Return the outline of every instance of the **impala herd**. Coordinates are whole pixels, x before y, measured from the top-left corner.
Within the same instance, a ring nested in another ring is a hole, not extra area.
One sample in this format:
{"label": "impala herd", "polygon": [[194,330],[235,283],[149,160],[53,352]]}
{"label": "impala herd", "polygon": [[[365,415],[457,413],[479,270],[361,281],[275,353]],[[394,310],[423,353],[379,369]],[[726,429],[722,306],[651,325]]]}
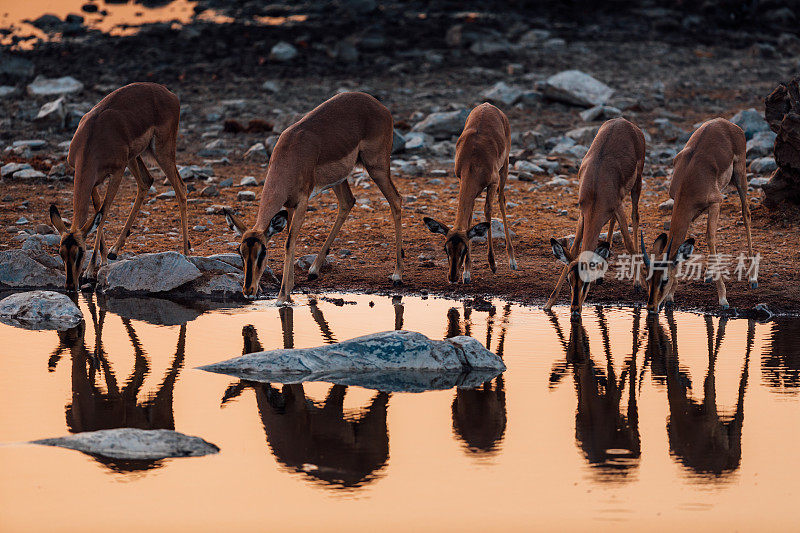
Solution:
{"label": "impala herd", "polygon": [[[603,123],[581,164],[578,200],[580,214],[574,240],[569,250],[551,238],[552,254],[565,265],[545,308],[551,309],[566,278],[571,288],[570,306],[573,319],[580,318],[581,308],[593,283],[601,283],[611,244],[599,239],[605,224],[611,237],[618,223],[628,254],[642,254],[646,275],[638,264],[634,273],[634,291],[648,287],[648,312],[657,313],[666,302],[672,302],[677,284],[676,267],[693,253],[694,239],[686,238],[690,224],[702,213],[708,212],[707,240],[710,254],[716,254],[716,235],[723,189],[732,183],[740,197],[749,254],[753,255],[747,192],[744,130],[724,119],[712,119],[698,128],[675,159],[670,194],[674,201],[669,233],[658,235],[648,254],[639,225],[639,201],[646,150],[644,133],[630,121],[618,117]],[[332,244],[355,202],[347,177],[357,163],[363,166],[389,203],[395,230],[396,264],[390,279],[396,284],[402,283],[401,197],[391,179],[390,162],[393,140],[393,121],[389,110],[372,96],[358,92],[341,93],[322,103],[281,134],[270,158],[256,219],[250,229],[233,211],[225,209],[226,222],[242,237],[238,250],[244,265],[243,295],[255,298],[266,263],[268,240],[288,226],[279,303],[289,302],[294,282],[295,248],[311,197],[332,188],[338,200],[338,215],[326,240],[308,272],[309,280],[317,277]],[[65,265],[67,290],[78,290],[82,278],[94,280],[98,268],[119,255],[153,180],[141,156],[146,155],[156,161],[174,188],[180,211],[184,255],[189,253],[186,188],[176,168],[176,146],[180,110],[179,99],[161,84],[134,83],[111,92],[82,118],[69,147],[68,162],[75,169],[72,223],[68,229],[56,206],[50,206],[50,220],[61,235],[59,251]],[[471,241],[477,237],[486,238],[490,269],[496,272],[492,233],[492,208],[496,199],[501,213],[510,268],[518,268],[506,218],[505,187],[509,173],[510,125],[505,113],[487,102],[471,111],[456,146],[455,172],[460,184],[453,228],[425,216],[426,228],[445,237],[449,282],[471,282]],[[127,166],[136,181],[139,190],[121,235],[109,250],[105,245],[102,228]],[[475,200],[485,190],[484,222],[470,226]],[[95,230],[94,251],[84,273],[87,236]],[[716,281],[720,307],[728,308],[724,283],[720,277]],[[632,235],[622,201],[630,194]],[[102,201],[98,187],[108,178],[108,187]],[[91,219],[87,212],[90,198],[96,213]],[[749,280],[752,288],[758,287],[754,273]]]}

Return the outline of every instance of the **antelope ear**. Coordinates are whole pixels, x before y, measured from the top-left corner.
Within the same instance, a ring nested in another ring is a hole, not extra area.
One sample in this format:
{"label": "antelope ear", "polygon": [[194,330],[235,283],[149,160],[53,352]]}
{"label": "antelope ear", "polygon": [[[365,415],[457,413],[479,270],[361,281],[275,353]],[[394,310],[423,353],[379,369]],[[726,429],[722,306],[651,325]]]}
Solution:
{"label": "antelope ear", "polygon": [[435,233],[441,234],[446,236],[449,232],[449,228],[445,225],[429,217],[424,217],[423,221],[428,228],[430,232]]}
{"label": "antelope ear", "polygon": [[478,237],[484,237],[488,232],[490,227],[488,222],[482,222],[475,225],[467,231],[467,235],[468,241]]}
{"label": "antelope ear", "polygon": [[100,224],[103,218],[103,214],[102,210],[97,212],[94,217],[88,220],[81,229],[84,236],[88,235],[95,231]]}
{"label": "antelope ear", "polygon": [[230,229],[234,231],[236,235],[241,236],[246,229],[244,222],[237,216],[234,213],[230,208],[226,207],[223,210],[226,220]]}
{"label": "antelope ear", "polygon": [[594,253],[598,255],[604,259],[608,259],[610,255],[610,244],[604,241],[599,243],[598,247],[595,249]]}
{"label": "antelope ear", "polygon": [[552,248],[553,254],[558,260],[565,264],[569,264],[571,261],[568,256],[566,251],[560,242],[551,237],[550,242]]}
{"label": "antelope ear", "polygon": [[681,244],[678,250],[675,258],[673,262],[676,264],[686,260],[692,255],[693,250],[695,242],[694,238],[689,238]]}
{"label": "antelope ear", "polygon": [[271,236],[281,232],[286,226],[288,221],[288,212],[284,209],[283,209],[273,216],[265,233],[267,237],[271,237]]}
{"label": "antelope ear", "polygon": [[668,237],[667,233],[661,233],[655,240],[653,244],[653,254],[659,255],[663,252],[667,243]]}
{"label": "antelope ear", "polygon": [[67,233],[67,229],[62,218],[58,209],[54,204],[50,204],[49,214],[51,223],[57,231],[61,234]]}

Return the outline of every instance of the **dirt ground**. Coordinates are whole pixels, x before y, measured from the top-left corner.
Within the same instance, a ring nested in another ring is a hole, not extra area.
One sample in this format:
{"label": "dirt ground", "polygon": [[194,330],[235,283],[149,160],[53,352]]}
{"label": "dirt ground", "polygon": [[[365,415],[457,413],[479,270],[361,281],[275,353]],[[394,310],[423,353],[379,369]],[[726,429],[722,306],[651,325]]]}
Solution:
{"label": "dirt ground", "polygon": [[[763,111],[763,99],[781,79],[788,79],[799,67],[795,55],[765,53],[732,37],[714,44],[637,36],[636,40],[625,42],[617,28],[614,39],[583,38],[574,28],[564,27],[564,48],[534,50],[472,60],[459,52],[437,49],[444,61],[429,61],[414,55],[400,55],[371,69],[367,53],[354,65],[320,73],[320,66],[230,66],[230,61],[151,70],[147,56],[136,70],[114,71],[114,64],[130,64],[122,44],[99,63],[86,63],[86,88],[72,100],[94,104],[110,89],[138,79],[160,81],[180,96],[184,108],[178,152],[178,165],[204,164],[198,153],[210,140],[221,139],[232,149],[228,164],[213,164],[215,184],[230,176],[237,186],[219,189],[220,197],[206,198],[199,195],[206,183],[190,180],[189,227],[195,255],[235,251],[236,238],[221,215],[205,212],[213,205],[230,205],[252,223],[259,201],[239,201],[236,194],[245,189],[260,195],[266,165],[241,158],[248,146],[264,140],[265,134],[220,132],[223,120],[262,118],[275,124],[276,132],[341,88],[364,90],[375,95],[391,110],[398,128],[404,131],[431,111],[473,106],[482,101],[481,93],[498,81],[533,87],[549,75],[571,67],[589,72],[615,89],[615,102],[629,101],[622,114],[653,134],[655,145],[681,147],[658,138],[654,120],[664,116],[689,133],[698,122],[752,107]],[[573,182],[568,186],[546,186],[552,175],[536,175],[529,182],[511,178],[506,188],[508,201],[517,205],[507,210],[521,271],[510,271],[502,240],[496,242],[497,274],[489,271],[485,245],[474,245],[472,284],[448,285],[442,238],[428,232],[421,220],[426,215],[450,223],[454,216],[457,188],[451,155],[420,153],[425,169],[417,175],[394,171],[393,179],[403,198],[404,285],[394,289],[389,281],[394,259],[394,239],[387,205],[370,179],[356,180],[352,188],[358,202],[330,252],[331,265],[318,280],[309,283],[301,273],[296,278],[296,291],[346,290],[415,293],[423,291],[450,296],[493,295],[528,303],[544,303],[561,269],[552,255],[548,239],[573,234],[577,219],[577,161],[561,158],[558,173]],[[800,275],[797,271],[800,219],[796,212],[765,210],[759,188],[749,191],[754,248],[762,257],[757,290],[735,280],[727,283],[728,299],[735,308],[748,308],[765,301],[774,311],[800,311]],[[71,216],[72,186],[71,180],[4,180],[0,184],[0,250],[19,247],[15,222],[22,215],[33,225],[48,223],[48,206],[55,202],[65,217]],[[73,130],[39,126],[26,119],[44,102],[22,98],[6,100],[0,140],[46,138],[49,147],[28,157],[1,154],[1,162],[25,161],[46,172],[65,157],[55,146],[70,138]],[[136,253],[181,249],[178,208],[174,199],[157,199],[151,194],[127,241],[125,251]],[[578,117],[580,108],[543,101],[504,107],[514,131],[538,130],[548,138],[587,124]],[[669,162],[647,158],[640,210],[648,246],[662,230],[670,215],[658,211],[658,205],[668,198]],[[298,244],[298,256],[318,252],[337,214],[336,197],[329,191],[313,200]],[[720,252],[735,255],[747,250],[738,197],[733,193],[725,199],[719,230]],[[681,308],[717,309],[715,284],[700,281],[681,284],[675,297]],[[610,279],[591,290],[587,303],[638,303],[646,298],[632,292],[632,282]],[[39,72],[54,76],[79,49],[70,44],[57,53],[52,49],[30,52]],[[112,243],[119,232],[135,194],[135,183],[127,178],[106,224]],[[281,271],[284,236],[272,242],[268,262],[275,272]],[[691,228],[698,240],[697,253],[707,253],[704,215]],[[523,152],[515,144],[513,160],[549,157],[546,150]],[[238,187],[243,176],[256,176],[259,186]],[[280,86],[277,92],[261,90],[261,84],[272,79]],[[392,159],[412,161],[414,154],[400,153]],[[171,187],[156,179],[158,194]],[[225,103],[232,99],[244,99],[245,105]],[[614,243],[613,252],[623,252],[623,245]],[[567,302],[567,289],[562,289],[561,303]],[[475,211],[483,212],[483,202],[479,199]]]}

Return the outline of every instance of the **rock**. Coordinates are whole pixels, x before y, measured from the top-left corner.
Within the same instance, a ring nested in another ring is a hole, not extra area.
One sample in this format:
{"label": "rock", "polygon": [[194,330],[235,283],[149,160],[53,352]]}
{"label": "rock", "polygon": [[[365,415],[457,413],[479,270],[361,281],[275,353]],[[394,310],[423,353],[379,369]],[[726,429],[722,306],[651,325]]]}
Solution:
{"label": "rock", "polygon": [[21,57],[5,54],[0,54],[0,75],[5,75],[11,78],[20,80],[29,78],[34,75],[35,67],[34,63]]}
{"label": "rock", "polygon": [[546,140],[544,135],[536,131],[530,130],[523,133],[520,137],[520,142],[522,147],[529,150],[537,150],[543,148],[545,145]]}
{"label": "rock", "polygon": [[600,119],[609,119],[618,117],[622,115],[622,111],[615,107],[604,105],[597,105],[579,113],[581,118],[584,122],[589,122]]}
{"label": "rock", "polygon": [[14,250],[0,251],[0,286],[19,288],[39,288],[44,287],[63,288],[66,282],[65,275],[63,271],[63,261],[57,256],[53,257],[41,250]]}
{"label": "rock", "polygon": [[570,156],[578,160],[582,160],[588,151],[588,147],[584,145],[577,144],[567,149],[562,153],[565,155]]}
{"label": "rock", "polygon": [[296,48],[287,42],[281,41],[272,47],[268,58],[273,61],[283,62],[292,60],[299,54]]}
{"label": "rock", "polygon": [[0,99],[9,97],[17,95],[18,91],[16,87],[10,86],[0,85]]}
{"label": "rock", "polygon": [[58,235],[54,228],[50,225],[46,224],[38,224],[35,228],[36,234],[47,235]]}
{"label": "rock", "polygon": [[170,291],[201,276],[200,270],[184,256],[174,251],[166,252],[142,254],[131,258],[121,260],[100,268],[98,275],[98,286],[103,290],[108,292],[155,293]]}
{"label": "rock", "polygon": [[504,81],[500,81],[493,86],[482,93],[483,98],[492,103],[507,106],[511,106],[519,100],[523,92],[521,88],[507,85]]}
{"label": "rock", "polygon": [[354,63],[358,61],[359,55],[358,49],[354,43],[348,38],[337,43],[333,49],[329,51],[329,55],[333,58],[345,63]]}
{"label": "rock", "polygon": [[240,182],[240,186],[256,186],[259,184],[254,176],[246,176],[242,178]]}
{"label": "rock", "polygon": [[539,174],[547,172],[542,168],[535,164],[525,160],[517,160],[514,164],[514,169],[520,171],[528,172],[536,174]]}
{"label": "rock", "polygon": [[[492,219],[492,225],[491,223],[492,232],[492,236],[493,240],[505,240],[505,232],[503,224],[500,220],[496,219]],[[470,240],[473,243],[486,243],[487,240],[485,236],[481,237],[476,237]],[[510,236],[512,241],[516,239],[516,235],[513,231],[509,229]]]}
{"label": "rock", "polygon": [[280,137],[279,135],[271,135],[267,137],[264,142],[264,145],[270,157]]}
{"label": "rock", "polygon": [[615,91],[589,75],[577,70],[566,70],[550,77],[546,80],[544,94],[548,98],[570,104],[588,107],[605,104]]}
{"label": "rock", "polygon": [[[612,238],[612,244],[623,244],[623,239],[621,231],[614,231]],[[599,240],[608,242],[607,232],[602,232],[599,236]]]}
{"label": "rock", "polygon": [[225,178],[219,183],[219,187],[222,188],[228,188],[233,186],[233,179],[231,178]]}
{"label": "rock", "polygon": [[406,139],[404,135],[396,129],[393,130],[393,135],[392,154],[399,153],[405,150]]}
{"label": "rock", "polygon": [[751,179],[748,183],[749,186],[755,188],[755,189],[762,188],[770,182],[770,178],[764,177],[756,177]]}
{"label": "rock", "polygon": [[[191,292],[201,294],[208,297],[227,299],[243,299],[242,290],[244,279],[244,275],[240,273],[225,273],[205,276],[192,283],[188,289]],[[272,274],[270,270],[267,276]]]}
{"label": "rock", "polygon": [[550,152],[554,154],[563,154],[567,152],[572,146],[576,145],[576,141],[570,138],[565,136],[557,140],[556,144]]}
{"label": "rock", "polygon": [[0,176],[4,177],[13,175],[15,173],[21,170],[30,169],[32,168],[30,164],[24,163],[8,163],[0,167]]}
{"label": "rock", "polygon": [[601,126],[586,126],[584,127],[578,128],[568,131],[565,136],[577,142],[577,144],[590,145],[594,139]]}
{"label": "rock", "polygon": [[179,167],[179,174],[183,181],[187,181],[197,179],[205,179],[214,176],[214,169],[210,166],[188,165],[187,166]]}
{"label": "rock", "polygon": [[48,178],[53,179],[60,179],[67,176],[70,176],[70,169],[66,163],[57,163],[59,164],[52,165],[48,173]]}
{"label": "rock", "polygon": [[37,150],[42,148],[48,143],[44,140],[40,139],[33,139],[31,140],[22,140],[14,141],[11,145],[15,148],[23,148],[27,147],[33,150]]}
{"label": "rock", "polygon": [[205,187],[201,190],[200,195],[203,197],[218,197],[220,193],[216,186],[212,184]]}
{"label": "rock", "polygon": [[270,93],[278,93],[281,89],[280,85],[276,81],[268,80],[263,83],[261,87],[264,90]]}
{"label": "rock", "polygon": [[48,176],[40,171],[30,168],[24,169],[14,172],[12,176],[15,179],[34,179],[45,178]]}
{"label": "rock", "polygon": [[159,199],[168,199],[175,198],[176,196],[174,189],[170,189],[170,190],[164,192],[157,195],[156,198]]}
{"label": "rock", "polygon": [[757,133],[770,131],[769,125],[763,116],[754,108],[740,111],[729,120],[744,130],[746,139],[750,140]]}
{"label": "rock", "polygon": [[558,176],[552,179],[546,183],[546,185],[551,186],[567,186],[571,184],[569,180],[565,178]]}
{"label": "rock", "polygon": [[487,375],[496,375],[504,371],[506,367],[500,358],[483,347],[480,342],[470,337],[460,336],[440,341],[431,340],[419,333],[407,331],[391,331],[360,337],[332,345],[301,349],[281,349],[253,353],[200,368],[207,371],[231,375],[245,379],[274,383],[295,383],[307,381],[324,381],[337,384],[354,385],[388,391],[417,391],[444,387],[437,382],[442,381],[449,387],[464,381],[458,378],[471,372],[480,372],[482,380]]}
{"label": "rock", "polygon": [[671,198],[661,203],[658,207],[659,211],[666,213],[672,212],[674,204],[674,199]]}
{"label": "rock", "polygon": [[425,133],[412,131],[407,134],[405,140],[405,145],[404,147],[406,151],[415,151],[430,148],[433,143],[434,139],[431,135]]}
{"label": "rock", "polygon": [[756,159],[752,161],[749,166],[751,172],[756,173],[768,173],[773,171],[777,169],[777,165],[775,159],[772,157],[762,157]]}
{"label": "rock", "polygon": [[269,155],[263,143],[256,143],[247,150],[243,156],[244,160],[252,160],[254,161],[265,162],[269,160]]}
{"label": "rock", "polygon": [[746,150],[747,150],[746,154],[748,158],[755,158],[767,156],[772,154],[777,134],[771,131],[756,132],[751,139],[747,141]]}
{"label": "rock", "polygon": [[431,135],[437,140],[444,140],[461,133],[468,117],[469,111],[465,109],[460,109],[455,111],[431,113],[422,121],[414,125],[412,130],[422,132]]}
{"label": "rock", "polygon": [[206,257],[200,256],[191,256],[187,259],[192,262],[199,270],[205,273],[218,273],[241,274],[243,269],[241,257],[237,254],[217,254],[219,255]]}
{"label": "rock", "polygon": [[16,326],[28,329],[54,329],[62,331],[75,327],[83,320],[82,313],[75,303],[66,295],[51,291],[38,290],[34,291],[14,294],[0,300],[0,321]]}
{"label": "rock", "polygon": [[77,92],[83,90],[83,83],[70,76],[55,78],[47,78],[40,75],[35,78],[34,81],[27,86],[28,93],[33,96],[58,96]]}
{"label": "rock", "polygon": [[30,443],[40,445],[53,446],[80,451],[84,453],[122,460],[155,460],[174,457],[196,457],[219,453],[218,447],[198,437],[186,435],[175,431],[163,429],[149,430],[134,428],[119,428],[94,431],[88,431],[62,437],[36,440]]}
{"label": "rock", "polygon": [[469,49],[473,54],[481,56],[499,54],[508,54],[512,52],[513,47],[509,42],[502,40],[482,39],[474,42]]}
{"label": "rock", "polygon": [[205,158],[218,157],[223,157],[227,156],[231,153],[231,149],[225,147],[224,139],[216,139],[206,144],[204,148],[198,151],[198,155]]}
{"label": "rock", "polygon": [[29,220],[23,216],[22,216],[14,223],[17,225],[25,225],[29,223]]}
{"label": "rock", "polygon": [[25,239],[22,246],[22,250],[43,250],[49,247],[57,247],[60,243],[60,235],[50,234],[44,235],[38,234],[34,234]]}
{"label": "rock", "polygon": [[543,42],[550,38],[551,34],[550,30],[538,29],[531,29],[526,32],[520,37],[518,43],[526,45],[535,45]]}
{"label": "rock", "polygon": [[240,201],[255,201],[256,199],[256,193],[252,191],[239,191],[237,195],[237,199]]}
{"label": "rock", "polygon": [[62,96],[55,100],[47,103],[42,106],[34,120],[34,121],[42,123],[47,122],[53,123],[60,127],[64,127],[67,114],[64,97]]}

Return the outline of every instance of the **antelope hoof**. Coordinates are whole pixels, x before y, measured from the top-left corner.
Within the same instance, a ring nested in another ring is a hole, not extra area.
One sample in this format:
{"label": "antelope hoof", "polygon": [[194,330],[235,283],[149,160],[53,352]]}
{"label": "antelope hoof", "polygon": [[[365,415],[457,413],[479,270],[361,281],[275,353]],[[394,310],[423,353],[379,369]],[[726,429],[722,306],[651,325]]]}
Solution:
{"label": "antelope hoof", "polygon": [[392,283],[393,287],[399,287],[403,285],[403,284],[402,280],[398,279],[392,279]]}
{"label": "antelope hoof", "polygon": [[751,280],[749,284],[750,288],[753,289],[757,289],[758,287],[759,286],[757,281],[755,280]]}
{"label": "antelope hoof", "polygon": [[107,254],[107,259],[114,260],[116,260],[118,256],[116,252],[112,250],[109,250]]}
{"label": "antelope hoof", "polygon": [[518,262],[514,259],[511,259],[513,260],[510,260],[510,268],[512,271],[516,271],[519,270],[517,263]]}
{"label": "antelope hoof", "polygon": [[465,274],[462,279],[462,282],[465,284],[470,284],[471,282],[471,275],[467,274]]}
{"label": "antelope hoof", "polygon": [[730,307],[728,302],[726,298],[722,298],[719,303],[722,310],[726,310]]}
{"label": "antelope hoof", "polygon": [[490,263],[490,268],[493,274],[496,273],[497,268],[496,265],[497,264],[492,263],[491,265]]}
{"label": "antelope hoof", "polygon": [[713,280],[713,278],[711,277],[706,277],[704,280],[705,283],[711,283]]}
{"label": "antelope hoof", "polygon": [[309,271],[307,278],[308,281],[313,281],[319,278],[318,273]]}

